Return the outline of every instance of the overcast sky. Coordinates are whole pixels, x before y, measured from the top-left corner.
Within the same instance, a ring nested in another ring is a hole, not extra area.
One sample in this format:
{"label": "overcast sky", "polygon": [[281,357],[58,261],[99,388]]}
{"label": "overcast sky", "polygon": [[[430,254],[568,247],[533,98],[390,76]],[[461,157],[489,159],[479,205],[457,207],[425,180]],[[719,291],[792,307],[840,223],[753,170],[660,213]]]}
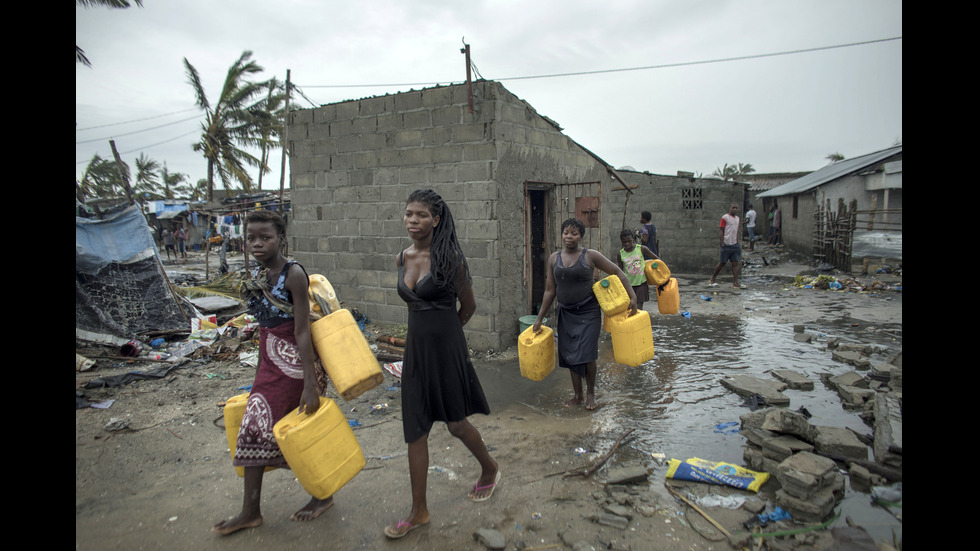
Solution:
{"label": "overcast sky", "polygon": [[[562,126],[566,134],[613,166],[671,175],[682,169],[708,176],[723,164],[750,163],[758,173],[808,171],[822,168],[832,152],[851,158],[890,147],[902,138],[902,6],[901,0],[603,0],[359,0],[143,0],[143,6],[120,10],[76,7],[76,43],[91,61],[92,68],[76,63],[76,180],[95,153],[111,160],[110,138],[132,170],[141,152],[194,181],[206,177],[206,161],[190,147],[199,138],[202,115],[185,73],[184,57],[199,71],[209,100],[216,101],[229,66],[247,49],[265,70],[259,77],[285,80],[287,69],[303,94],[293,104],[305,108],[347,100],[465,81],[464,37],[480,77],[501,82],[507,89]],[[281,153],[277,149],[262,188],[278,190]]]}

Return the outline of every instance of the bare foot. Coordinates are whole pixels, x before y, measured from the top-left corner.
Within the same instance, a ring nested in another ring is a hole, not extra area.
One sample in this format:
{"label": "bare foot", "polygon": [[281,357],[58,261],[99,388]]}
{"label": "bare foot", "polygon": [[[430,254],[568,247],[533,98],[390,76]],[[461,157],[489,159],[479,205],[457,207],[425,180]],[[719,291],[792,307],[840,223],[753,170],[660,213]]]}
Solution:
{"label": "bare foot", "polygon": [[213,526],[211,532],[223,535],[228,535],[243,529],[258,527],[262,524],[263,520],[261,516],[254,518],[246,518],[241,515],[222,521]]}
{"label": "bare foot", "polygon": [[599,405],[593,396],[590,394],[587,398],[585,408],[588,410],[595,410],[599,408]]}
{"label": "bare foot", "polygon": [[292,520],[303,521],[307,521],[315,519],[332,506],[334,502],[332,496],[324,500],[313,498],[301,509],[295,513],[289,518]]}
{"label": "bare foot", "polygon": [[569,407],[577,405],[582,405],[583,401],[582,397],[578,396],[576,397],[572,397],[574,398],[568,400],[564,403],[564,407]]}

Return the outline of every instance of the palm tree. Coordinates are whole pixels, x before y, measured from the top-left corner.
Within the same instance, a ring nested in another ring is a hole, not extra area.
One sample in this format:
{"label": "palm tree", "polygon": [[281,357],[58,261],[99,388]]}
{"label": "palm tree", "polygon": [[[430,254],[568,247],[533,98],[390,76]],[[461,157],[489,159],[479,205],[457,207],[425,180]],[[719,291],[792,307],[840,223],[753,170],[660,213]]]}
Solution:
{"label": "palm tree", "polygon": [[[129,0],[76,0],[76,5],[87,8],[92,7],[106,7],[112,9],[125,9],[131,7]],[[76,63],[81,63],[86,66],[91,68],[91,64],[84,52],[77,44],[76,46]],[[142,7],[142,0],[133,0],[135,4]]]}
{"label": "palm tree", "polygon": [[[104,159],[96,153],[87,166],[82,179],[79,183],[82,192],[85,197],[113,197],[117,195],[117,188],[123,188],[123,183],[115,161]],[[121,167],[124,174],[129,175],[129,167],[124,162]]]}
{"label": "palm tree", "polygon": [[186,174],[178,172],[170,173],[167,168],[165,161],[160,171],[161,183],[163,187],[163,194],[165,199],[174,199],[176,194],[189,193],[192,187],[185,183],[187,178]]}
{"label": "palm tree", "polygon": [[196,96],[196,102],[206,112],[200,141],[193,146],[194,151],[202,152],[207,162],[207,201],[213,200],[215,172],[227,190],[235,180],[239,182],[247,193],[252,190],[252,179],[245,166],[260,166],[261,161],[246,151],[243,147],[256,147],[261,145],[261,129],[267,99],[264,94],[268,83],[248,81],[248,77],[263,70],[258,64],[251,60],[252,51],[245,51],[229,68],[220,94],[213,106],[208,99],[196,69],[184,57],[184,63],[188,78]]}
{"label": "palm tree", "polygon": [[836,163],[845,159],[844,155],[838,152],[833,153],[829,154],[825,157],[829,162],[831,164]]}
{"label": "palm tree", "polygon": [[159,184],[157,172],[160,167],[158,162],[141,153],[135,162],[136,168],[136,177],[133,189],[134,195],[138,197],[150,197],[157,198],[160,196],[159,191]]}
{"label": "palm tree", "polygon": [[712,174],[714,176],[720,177],[725,180],[736,180],[746,175],[755,171],[751,164],[738,163],[734,165],[729,165],[726,163],[721,167],[716,169]]}

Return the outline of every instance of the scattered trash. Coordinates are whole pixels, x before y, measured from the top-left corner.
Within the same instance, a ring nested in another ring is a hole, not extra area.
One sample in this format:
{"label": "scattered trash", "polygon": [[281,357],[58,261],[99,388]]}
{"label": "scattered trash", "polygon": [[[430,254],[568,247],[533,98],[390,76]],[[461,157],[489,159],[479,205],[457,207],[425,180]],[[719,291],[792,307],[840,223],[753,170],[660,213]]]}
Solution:
{"label": "scattered trash", "polygon": [[150,345],[154,348],[158,348],[164,344],[165,344],[166,340],[165,338],[161,337],[160,338],[154,339],[150,341]]}
{"label": "scattered trash", "polygon": [[239,357],[240,364],[241,366],[257,368],[258,364],[258,358],[259,354],[258,351],[253,351],[249,352],[242,352]]}
{"label": "scattered trash", "polygon": [[656,460],[658,464],[662,466],[664,461],[666,457],[664,453],[653,452],[653,453],[649,454],[653,457],[652,458]]}
{"label": "scattered trash", "polygon": [[376,404],[371,407],[371,413],[380,412],[386,408],[389,408],[388,403],[385,403],[381,404]]}
{"label": "scattered trash", "polygon": [[532,519],[537,520],[542,518],[542,514],[536,512],[531,515],[531,517]]}
{"label": "scattered trash", "polygon": [[392,392],[400,390],[400,388],[396,386],[387,386],[383,388],[388,391],[392,391]]}
{"label": "scattered trash", "polygon": [[714,433],[727,433],[725,434],[735,433],[739,432],[739,428],[740,422],[736,421],[729,421],[731,422],[726,422],[715,425]]}
{"label": "scattered trash", "polygon": [[712,299],[711,297],[707,297],[703,295],[700,295],[700,298],[704,301],[711,301]]}
{"label": "scattered trash", "polygon": [[756,526],[765,526],[771,522],[774,522],[782,520],[791,520],[791,515],[779,507],[775,507],[771,512],[757,515],[744,522],[743,525],[745,528],[750,530]]}
{"label": "scattered trash", "polygon": [[458,475],[454,471],[450,469],[437,466],[430,466],[428,470],[435,473],[444,473],[448,476],[450,480],[458,480]]}
{"label": "scattered trash", "polygon": [[104,430],[112,432],[115,431],[126,430],[130,428],[129,422],[123,419],[117,418],[111,418],[108,423],[104,426]]}
{"label": "scattered trash", "polygon": [[801,407],[797,409],[797,412],[803,415],[806,419],[810,419],[813,415],[803,406],[801,406]]}
{"label": "scattered trash", "polygon": [[113,399],[108,399],[103,401],[95,403],[90,403],[89,406],[93,408],[100,409],[107,409],[116,401]]}
{"label": "scattered trash", "polygon": [[666,478],[718,484],[756,492],[770,477],[770,473],[752,471],[743,467],[723,462],[715,462],[697,458],[692,458],[682,461],[670,458]]}
{"label": "scattered trash", "polygon": [[349,420],[348,422],[350,427],[358,427],[362,425],[359,421],[355,420]]}
{"label": "scattered trash", "polygon": [[690,318],[691,317],[691,313],[687,311],[683,312],[682,311],[682,316],[686,318]]}
{"label": "scattered trash", "polygon": [[708,495],[697,499],[697,503],[704,507],[721,507],[729,509],[738,509],[745,503],[747,498],[744,496],[728,495],[730,496]]}
{"label": "scattered trash", "polygon": [[87,358],[76,353],[76,371],[86,371],[92,367],[95,363],[95,361]]}
{"label": "scattered trash", "polygon": [[589,451],[581,447],[577,447],[573,451],[576,456],[589,453]]}
{"label": "scattered trash", "polygon": [[388,363],[384,364],[384,368],[396,377],[401,378],[403,362],[399,360],[398,362]]}

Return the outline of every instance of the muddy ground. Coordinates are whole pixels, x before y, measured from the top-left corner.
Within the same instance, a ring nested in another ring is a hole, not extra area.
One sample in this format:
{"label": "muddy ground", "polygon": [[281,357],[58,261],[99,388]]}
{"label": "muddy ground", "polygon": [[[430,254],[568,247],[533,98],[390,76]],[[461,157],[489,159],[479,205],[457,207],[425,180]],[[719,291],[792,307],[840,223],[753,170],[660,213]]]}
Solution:
{"label": "muddy ground", "polygon": [[[471,504],[465,496],[480,473],[477,464],[459,442],[437,423],[430,436],[429,506],[433,521],[395,542],[384,538],[383,526],[408,514],[410,503],[407,457],[401,429],[398,379],[385,370],[385,383],[348,403],[330,392],[347,416],[361,423],[354,431],[368,461],[365,469],[335,495],[335,505],[313,522],[296,522],[288,519],[309,497],[288,469],[266,474],[262,498],[264,525],[222,538],[210,532],[211,525],[240,511],[243,483],[231,466],[220,405],[252,382],[254,368],[241,365],[238,354],[254,345],[245,341],[239,351],[207,351],[158,379],[137,381],[115,388],[85,389],[86,381],[137,371],[145,372],[167,364],[99,359],[93,369],[76,374],[76,387],[90,403],[114,400],[108,409],[76,408],[76,550],[179,549],[397,549],[479,550],[488,548],[472,535],[480,528],[493,528],[506,538],[506,549],[589,549],[724,550],[733,548],[717,527],[667,492],[662,470],[652,472],[646,483],[627,486],[629,493],[613,495],[604,483],[607,467],[616,465],[616,454],[592,477],[564,475],[591,467],[597,454],[578,456],[569,451],[581,446],[608,451],[617,435],[602,434],[584,409],[545,411],[490,394],[492,415],[471,417],[499,464],[503,478],[490,501]],[[772,296],[773,309],[742,307],[728,271],[719,276],[719,287],[706,288],[708,274],[678,275],[683,289],[716,294],[712,315],[767,316],[788,324],[811,322],[819,302],[842,302],[854,323],[902,323],[901,275],[879,274],[856,278],[866,285],[879,281],[890,290],[873,293],[846,293],[798,289],[788,284],[794,275],[811,269],[781,249],[762,247],[747,255],[743,282]],[[477,370],[519,370],[515,349],[473,355]],[[714,507],[704,512],[730,534],[745,533],[742,523],[753,515],[745,510]],[[789,540],[768,540],[775,548],[828,549],[833,542],[828,530]],[[610,503],[623,503],[633,513],[628,528],[605,526],[593,521]],[[704,495],[704,485],[670,481],[685,495]],[[78,344],[77,351],[85,356],[113,355],[115,351]],[[706,305],[682,297],[682,308],[695,312]],[[400,330],[371,325],[367,331],[385,334]],[[188,265],[202,260],[203,253],[191,253]],[[645,307],[657,318],[655,301]]]}

